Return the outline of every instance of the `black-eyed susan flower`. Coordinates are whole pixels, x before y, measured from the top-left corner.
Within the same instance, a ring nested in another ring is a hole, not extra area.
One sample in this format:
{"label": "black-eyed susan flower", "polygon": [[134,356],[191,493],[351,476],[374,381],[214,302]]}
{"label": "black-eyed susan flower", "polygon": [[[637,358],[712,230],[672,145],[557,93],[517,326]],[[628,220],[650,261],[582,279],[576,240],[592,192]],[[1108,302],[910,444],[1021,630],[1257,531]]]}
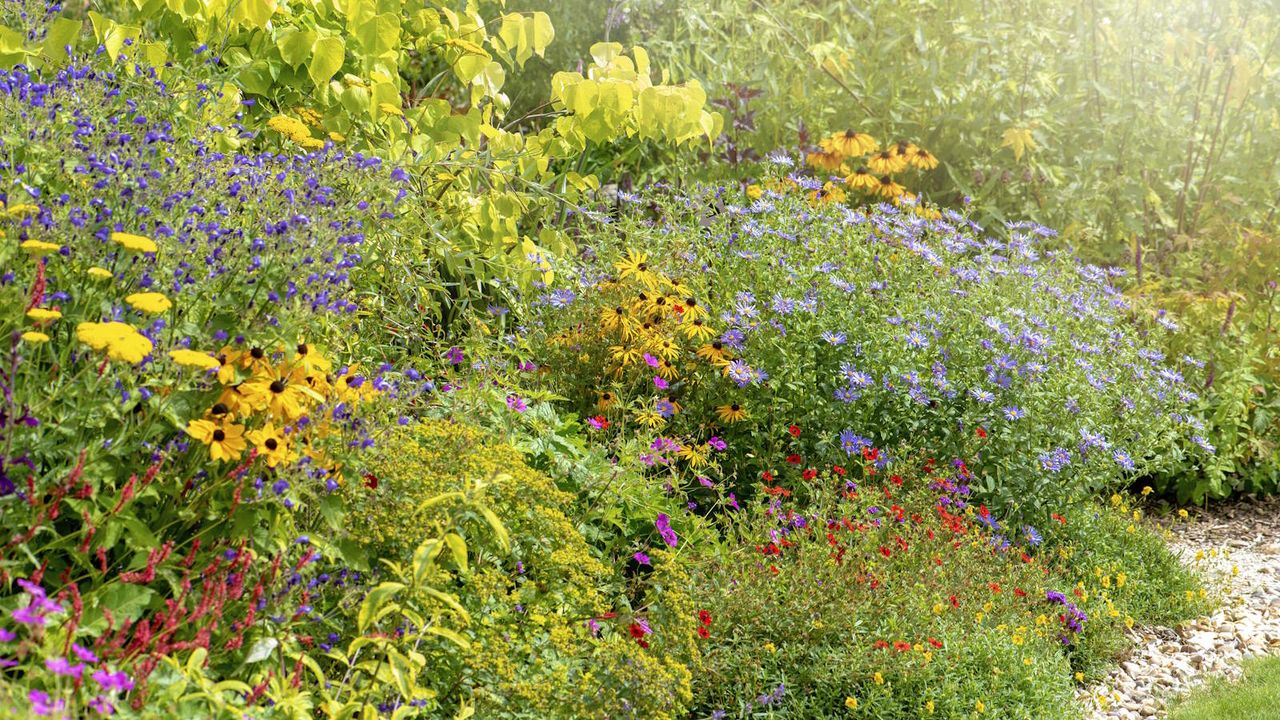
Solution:
{"label": "black-eyed susan flower", "polygon": [[824,150],[811,152],[806,155],[806,163],[816,169],[826,171],[833,171],[840,167],[846,157],[840,153]]}
{"label": "black-eyed susan flower", "polygon": [[147,314],[158,314],[168,311],[172,306],[172,301],[163,294],[155,292],[142,292],[126,296],[125,301],[133,308]]}
{"label": "black-eyed susan flower", "polygon": [[203,419],[189,421],[187,428],[188,435],[207,445],[211,456],[215,460],[235,461],[239,459],[247,446],[245,440],[243,426],[234,424],[226,421],[218,422]]}
{"label": "black-eyed susan flower", "polygon": [[717,366],[729,364],[729,356],[728,351],[723,342],[717,340],[700,347],[696,352],[697,356],[706,360]]}
{"label": "black-eyed susan flower", "polygon": [[77,325],[77,338],[82,342],[97,350],[105,350],[110,359],[134,363],[138,363],[150,353],[153,348],[151,340],[142,335],[134,328],[126,323],[114,322],[99,323],[88,322]]}
{"label": "black-eyed susan flower", "polygon": [[643,353],[640,349],[630,345],[616,345],[609,347],[609,352],[612,360],[624,368],[637,363],[641,361]]}
{"label": "black-eyed susan flower", "polygon": [[891,150],[885,150],[871,156],[867,162],[869,169],[873,172],[884,175],[899,173],[906,169],[908,161],[905,157],[899,155]]}
{"label": "black-eyed susan flower", "polygon": [[114,242],[129,250],[145,253],[154,253],[158,252],[158,248],[155,242],[149,238],[135,234],[120,232],[112,232],[109,238]]}
{"label": "black-eyed susan flower", "polygon": [[680,323],[678,331],[687,338],[696,341],[703,341],[715,335],[715,330],[705,323],[703,319],[699,318],[695,318],[691,320],[686,319]]}
{"label": "black-eyed susan flower", "polygon": [[925,149],[917,147],[908,157],[909,163],[914,167],[921,170],[931,170],[937,167],[939,163],[938,158]]}
{"label": "black-eyed susan flower", "polygon": [[709,454],[709,447],[705,444],[688,444],[682,446],[677,455],[686,460],[691,468],[702,468],[708,464]]}
{"label": "black-eyed susan flower", "polygon": [[632,337],[639,327],[636,320],[632,318],[625,307],[621,305],[601,309],[600,322],[602,330],[619,334],[625,339]]}
{"label": "black-eyed susan flower", "polygon": [[228,347],[223,347],[216,357],[219,363],[219,370],[217,376],[218,381],[224,385],[236,385],[239,381],[239,376],[237,370],[239,363],[241,352]]}
{"label": "black-eyed susan flower", "polygon": [[657,276],[649,266],[647,254],[628,249],[626,258],[620,261],[615,262],[614,267],[620,272],[620,279],[626,279],[634,277],[646,285],[653,286],[657,284]]}
{"label": "black-eyed susan flower", "polygon": [[849,186],[855,189],[871,192],[878,190],[880,182],[871,172],[866,166],[860,166],[851,174],[845,177],[844,181]]}
{"label": "black-eyed susan flower", "polygon": [[332,370],[332,363],[320,353],[310,346],[304,341],[298,341],[295,350],[294,367],[303,371],[305,375],[325,374]]}
{"label": "black-eyed susan flower", "polygon": [[258,346],[253,346],[247,351],[238,354],[238,362],[241,367],[256,376],[264,376],[272,374],[274,370],[269,354],[262,348]]}
{"label": "black-eyed susan flower", "polygon": [[191,367],[206,370],[219,369],[222,367],[218,359],[207,353],[197,351],[188,349],[177,349],[169,352],[169,357],[176,363],[185,367]]}
{"label": "black-eyed susan flower", "polygon": [[599,393],[596,405],[600,410],[607,410],[613,406],[617,399],[616,395],[610,391],[603,391]]}
{"label": "black-eyed susan flower", "polygon": [[282,464],[289,464],[296,456],[288,440],[282,431],[270,423],[268,423],[261,428],[246,433],[246,437],[252,442],[258,450],[260,456],[264,457],[268,466],[274,468]]}
{"label": "black-eyed susan flower", "polygon": [[887,175],[880,178],[880,185],[877,191],[880,196],[886,199],[895,199],[904,194],[906,191],[905,187],[895,181]]}
{"label": "black-eyed susan flower", "polygon": [[636,412],[635,418],[638,423],[650,429],[655,429],[666,424],[666,419],[655,408],[645,408]]}
{"label": "black-eyed susan flower", "polygon": [[304,414],[307,396],[299,387],[283,378],[261,379],[246,383],[242,387],[246,402],[254,409],[268,411],[273,417],[292,423]]}
{"label": "black-eyed susan flower", "polygon": [[678,378],[680,374],[678,367],[668,360],[662,358],[657,366],[656,371],[659,376],[667,380],[673,380]]}
{"label": "black-eyed susan flower", "polygon": [[744,406],[735,402],[720,406],[716,410],[717,417],[723,422],[730,423],[736,423],[748,418],[749,414]]}
{"label": "black-eyed susan flower", "polygon": [[841,154],[847,157],[866,155],[877,151],[879,147],[878,143],[871,135],[851,130],[846,131],[832,135],[823,141],[822,147]]}

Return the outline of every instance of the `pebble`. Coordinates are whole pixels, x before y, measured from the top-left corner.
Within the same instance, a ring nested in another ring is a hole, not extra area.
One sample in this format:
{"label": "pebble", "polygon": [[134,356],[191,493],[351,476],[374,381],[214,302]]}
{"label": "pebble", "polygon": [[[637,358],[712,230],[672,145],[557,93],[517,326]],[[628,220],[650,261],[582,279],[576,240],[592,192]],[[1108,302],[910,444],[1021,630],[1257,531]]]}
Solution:
{"label": "pebble", "polygon": [[1232,680],[1241,677],[1240,662],[1245,656],[1280,655],[1280,585],[1273,578],[1280,570],[1280,497],[1261,500],[1243,500],[1199,514],[1193,522],[1171,525],[1171,546],[1181,559],[1201,572],[1208,588],[1221,587],[1221,605],[1215,612],[1173,628],[1135,626],[1129,635],[1134,645],[1131,654],[1100,683],[1076,690],[1086,720],[1152,719],[1166,717],[1169,702],[1216,676]]}

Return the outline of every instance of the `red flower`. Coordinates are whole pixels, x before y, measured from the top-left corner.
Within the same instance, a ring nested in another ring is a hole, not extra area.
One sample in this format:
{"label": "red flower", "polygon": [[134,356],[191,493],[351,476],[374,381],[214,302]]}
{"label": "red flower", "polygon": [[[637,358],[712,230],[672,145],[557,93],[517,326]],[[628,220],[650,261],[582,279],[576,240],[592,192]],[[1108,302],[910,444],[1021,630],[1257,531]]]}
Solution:
{"label": "red flower", "polygon": [[632,637],[638,640],[643,638],[646,634],[644,628],[637,623],[634,622],[629,625],[629,632]]}
{"label": "red flower", "polygon": [[617,617],[617,613],[613,611],[610,611],[601,616],[600,615],[601,619],[612,619]]}
{"label": "red flower", "polygon": [[710,634],[708,629],[703,626],[698,626],[697,631],[698,635],[704,639],[709,638]]}
{"label": "red flower", "polygon": [[595,424],[601,430],[609,428],[609,423],[607,419],[602,415],[598,415],[592,418]]}
{"label": "red flower", "polygon": [[957,609],[960,607],[960,603],[955,595],[950,595],[949,600],[952,606]]}
{"label": "red flower", "polygon": [[900,652],[910,651],[912,648],[912,644],[904,641],[895,641],[893,644],[894,649]]}
{"label": "red flower", "polygon": [[1051,514],[1052,519],[1064,525],[1067,523],[1066,519],[1060,515],[1056,513]]}
{"label": "red flower", "polygon": [[368,488],[372,490],[376,490],[379,484],[379,480],[377,476],[372,473],[366,473],[364,476],[365,483]]}
{"label": "red flower", "polygon": [[786,460],[789,464],[798,465],[802,463],[804,459],[799,455],[795,454],[791,454],[787,456]]}
{"label": "red flower", "polygon": [[942,642],[934,638],[930,637],[927,641],[931,646],[937,649],[941,649],[943,646]]}
{"label": "red flower", "polygon": [[807,469],[802,472],[802,476],[805,481],[812,480],[816,477],[817,473],[816,469]]}
{"label": "red flower", "polygon": [[793,423],[788,429],[788,432],[794,437],[798,438],[801,434],[801,428]]}
{"label": "red flower", "polygon": [[874,649],[886,649],[889,647],[889,643],[884,640],[878,640],[874,642]]}
{"label": "red flower", "polygon": [[1026,591],[1019,588],[1015,588],[1014,591],[1015,596],[1022,598],[1025,598],[1027,595]]}
{"label": "red flower", "polygon": [[837,465],[832,465],[832,471],[836,474],[840,476],[845,476],[847,470],[841,466]]}
{"label": "red flower", "polygon": [[998,583],[994,582],[989,582],[989,587],[992,592],[997,594],[1001,592],[1001,589]]}
{"label": "red flower", "polygon": [[699,620],[702,625],[707,626],[711,625],[712,619],[711,615],[707,609],[703,609],[699,611]]}
{"label": "red flower", "polygon": [[892,475],[889,480],[895,485],[899,487],[903,485],[903,478],[899,475]]}
{"label": "red flower", "polygon": [[762,474],[762,479],[767,482],[771,482],[775,479],[773,475],[770,471],[764,471]]}
{"label": "red flower", "polygon": [[988,435],[984,428],[978,427],[976,430],[976,434],[980,439],[985,439]]}
{"label": "red flower", "polygon": [[879,550],[881,554],[887,558],[891,556],[891,550],[884,546],[880,546]]}
{"label": "red flower", "polygon": [[871,462],[876,461],[879,457],[879,453],[877,449],[868,447],[863,447],[862,452],[864,460]]}

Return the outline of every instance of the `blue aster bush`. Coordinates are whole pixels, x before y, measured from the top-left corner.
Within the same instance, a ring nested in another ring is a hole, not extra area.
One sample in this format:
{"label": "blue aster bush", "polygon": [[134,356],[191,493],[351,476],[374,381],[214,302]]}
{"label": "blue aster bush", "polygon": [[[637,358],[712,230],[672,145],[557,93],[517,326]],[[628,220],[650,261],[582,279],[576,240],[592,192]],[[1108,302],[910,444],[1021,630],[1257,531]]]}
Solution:
{"label": "blue aster bush", "polygon": [[751,200],[735,188],[709,188],[624,202],[614,222],[591,229],[600,239],[591,252],[558,268],[559,283],[531,301],[532,346],[545,349],[544,366],[573,409],[592,416],[599,410],[617,427],[639,423],[660,434],[701,442],[713,434],[741,451],[723,457],[719,470],[747,485],[772,468],[762,460],[788,424],[822,430],[804,434],[806,448],[857,455],[865,447],[925,446],[940,457],[969,457],[976,490],[1005,508],[1037,512],[1070,497],[1127,483],[1168,463],[1167,445],[1196,433],[1187,409],[1196,398],[1197,367],[1160,351],[1163,336],[1176,326],[1167,318],[1140,309],[1112,285],[1117,273],[1043,247],[1053,230],[1028,223],[983,229],[961,213],[882,204],[858,210],[834,203],[816,204],[798,187]]}

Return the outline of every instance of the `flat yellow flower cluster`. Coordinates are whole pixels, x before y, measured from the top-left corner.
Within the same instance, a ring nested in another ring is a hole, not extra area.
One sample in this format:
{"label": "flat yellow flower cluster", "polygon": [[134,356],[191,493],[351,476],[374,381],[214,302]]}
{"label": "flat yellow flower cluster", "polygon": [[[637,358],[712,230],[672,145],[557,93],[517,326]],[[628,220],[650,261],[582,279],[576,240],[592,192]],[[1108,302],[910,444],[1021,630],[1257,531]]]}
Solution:
{"label": "flat yellow flower cluster", "polygon": [[312,136],[308,127],[301,121],[285,115],[277,115],[268,120],[268,127],[277,132],[306,149],[318,149],[324,147],[324,142]]}

